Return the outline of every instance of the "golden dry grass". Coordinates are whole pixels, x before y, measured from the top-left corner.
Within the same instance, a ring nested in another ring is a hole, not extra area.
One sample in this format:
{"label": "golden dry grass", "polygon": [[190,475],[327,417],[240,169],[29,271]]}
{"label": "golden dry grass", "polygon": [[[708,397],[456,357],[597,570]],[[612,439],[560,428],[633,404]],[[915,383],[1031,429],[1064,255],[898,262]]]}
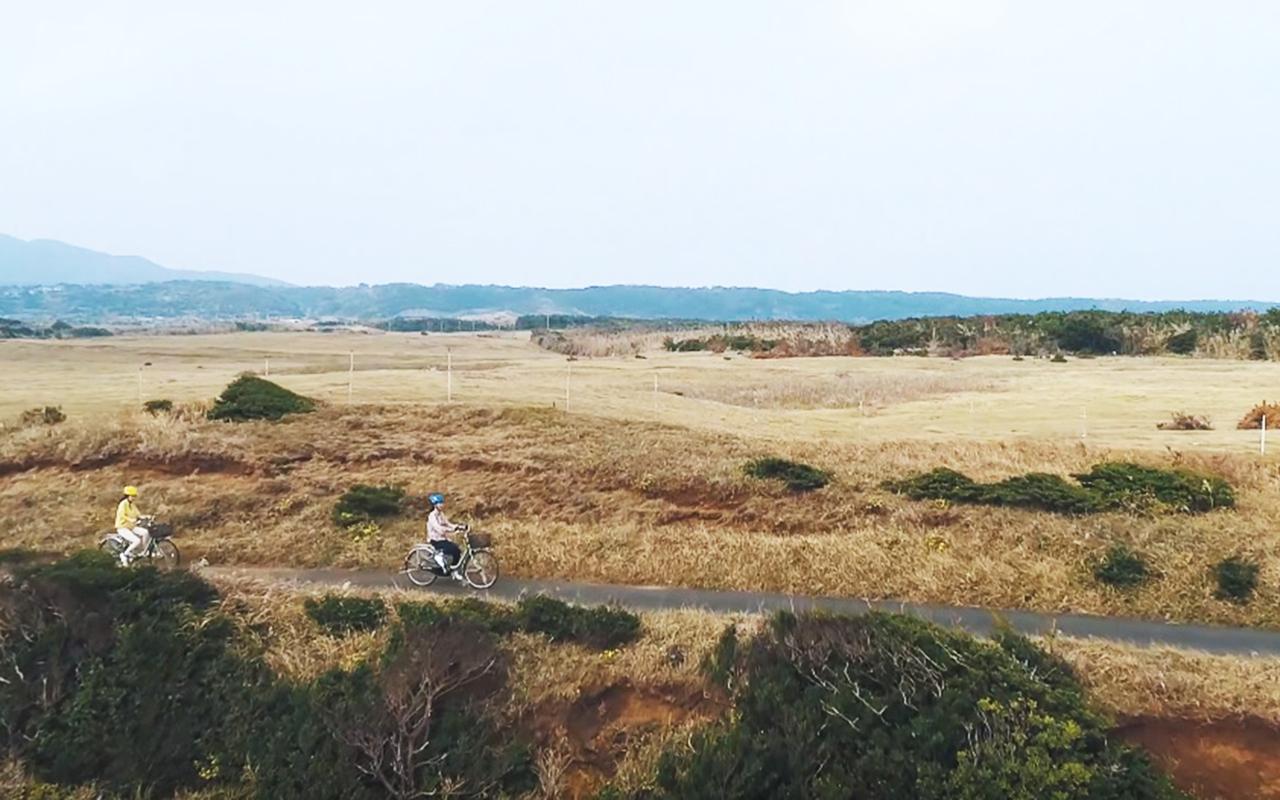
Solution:
{"label": "golden dry grass", "polygon": [[[120,485],[143,484],[142,506],[174,521],[185,553],[221,564],[394,567],[423,530],[420,514],[391,520],[371,539],[359,541],[333,525],[329,514],[338,496],[355,482],[401,484],[417,497],[440,488],[452,495],[452,513],[493,533],[506,575],[829,594],[1052,611],[1072,610],[1280,626],[1280,512],[1275,464],[1242,455],[1116,451],[1036,440],[976,446],[966,442],[774,442],[645,422],[623,422],[545,409],[437,406],[429,416],[414,407],[334,407],[280,424],[224,424],[162,420],[135,413],[98,426],[75,422],[0,438],[0,464],[34,467],[10,473],[0,487],[0,518],[10,545],[63,551],[94,544],[94,534],[108,527]],[[883,479],[945,464],[986,480],[1040,469],[1065,474],[1114,457],[1210,470],[1227,476],[1239,489],[1239,508],[1205,515],[1065,517],[1032,511],[949,506],[908,501],[878,488]],[[798,496],[743,475],[744,462],[767,453],[796,458],[833,472],[835,483],[822,491]],[[1132,594],[1098,586],[1088,565],[1116,540],[1144,552],[1162,577]],[[1211,565],[1230,554],[1247,554],[1264,565],[1258,595],[1247,607],[1215,599]]]}

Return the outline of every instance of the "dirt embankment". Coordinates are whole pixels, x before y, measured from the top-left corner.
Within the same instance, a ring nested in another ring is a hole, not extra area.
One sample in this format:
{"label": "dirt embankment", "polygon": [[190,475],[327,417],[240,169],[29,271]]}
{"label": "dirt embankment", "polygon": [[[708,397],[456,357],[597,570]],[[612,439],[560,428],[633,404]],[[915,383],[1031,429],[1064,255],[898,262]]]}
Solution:
{"label": "dirt embankment", "polygon": [[1115,732],[1124,740],[1147,750],[1159,765],[1168,772],[1179,787],[1201,800],[1280,800],[1280,728],[1255,719],[1206,722],[1141,717],[1122,724]]}

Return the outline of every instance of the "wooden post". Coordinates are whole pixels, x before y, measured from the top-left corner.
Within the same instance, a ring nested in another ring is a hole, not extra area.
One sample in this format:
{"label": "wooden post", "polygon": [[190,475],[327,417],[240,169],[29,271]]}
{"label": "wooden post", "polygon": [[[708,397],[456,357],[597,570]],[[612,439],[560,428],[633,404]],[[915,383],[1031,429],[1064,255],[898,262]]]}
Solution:
{"label": "wooden post", "polygon": [[269,368],[269,356],[264,359],[264,377],[269,377],[270,373]]}
{"label": "wooden post", "polygon": [[1260,435],[1260,455],[1265,455],[1267,424],[1267,417],[1265,413],[1263,413],[1261,418]]}
{"label": "wooden post", "polygon": [[658,409],[658,378],[656,370],[653,375],[653,410],[656,415]]}
{"label": "wooden post", "polygon": [[138,369],[137,385],[138,389],[138,400],[139,404],[143,403],[143,371],[144,367],[140,365]]}
{"label": "wooden post", "polygon": [[451,347],[447,351],[447,402],[452,402],[452,370]]}
{"label": "wooden post", "polygon": [[348,393],[347,401],[350,405],[353,401],[354,362],[354,353],[352,350],[349,354],[349,370]]}
{"label": "wooden post", "polygon": [[1082,440],[1087,438],[1087,407],[1082,407],[1082,421],[1081,438]]}
{"label": "wooden post", "polygon": [[565,394],[565,409],[567,413],[569,411],[570,399],[571,362],[566,362],[566,369]]}

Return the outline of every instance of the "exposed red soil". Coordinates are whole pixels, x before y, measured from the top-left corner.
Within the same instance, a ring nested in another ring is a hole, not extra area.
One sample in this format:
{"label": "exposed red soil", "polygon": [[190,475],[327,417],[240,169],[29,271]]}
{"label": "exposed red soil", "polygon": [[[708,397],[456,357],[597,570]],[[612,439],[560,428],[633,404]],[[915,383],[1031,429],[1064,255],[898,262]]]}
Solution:
{"label": "exposed red soil", "polygon": [[1140,718],[1124,723],[1115,731],[1119,737],[1148,751],[1157,763],[1168,772],[1179,787],[1201,800],[1280,800],[1280,728],[1256,719],[1229,720],[1209,723],[1171,719]]}
{"label": "exposed red soil", "polygon": [[540,709],[534,716],[533,721],[544,744],[560,740],[569,747],[570,762],[565,774],[563,789],[571,800],[593,796],[616,771],[617,765],[629,746],[638,738],[660,729],[692,720],[709,720],[721,714],[727,706],[726,700],[700,685],[676,685],[637,687],[625,681],[585,692],[575,702],[557,707]]}

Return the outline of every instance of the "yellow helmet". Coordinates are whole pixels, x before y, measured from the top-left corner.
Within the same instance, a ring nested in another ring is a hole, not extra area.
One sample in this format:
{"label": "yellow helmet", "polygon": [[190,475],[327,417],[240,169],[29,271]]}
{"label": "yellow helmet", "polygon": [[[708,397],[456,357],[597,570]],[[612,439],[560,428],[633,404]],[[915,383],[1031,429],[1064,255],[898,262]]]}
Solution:
{"label": "yellow helmet", "polygon": [[136,486],[129,485],[124,487],[123,492],[124,496],[134,497],[138,496],[138,490]]}

